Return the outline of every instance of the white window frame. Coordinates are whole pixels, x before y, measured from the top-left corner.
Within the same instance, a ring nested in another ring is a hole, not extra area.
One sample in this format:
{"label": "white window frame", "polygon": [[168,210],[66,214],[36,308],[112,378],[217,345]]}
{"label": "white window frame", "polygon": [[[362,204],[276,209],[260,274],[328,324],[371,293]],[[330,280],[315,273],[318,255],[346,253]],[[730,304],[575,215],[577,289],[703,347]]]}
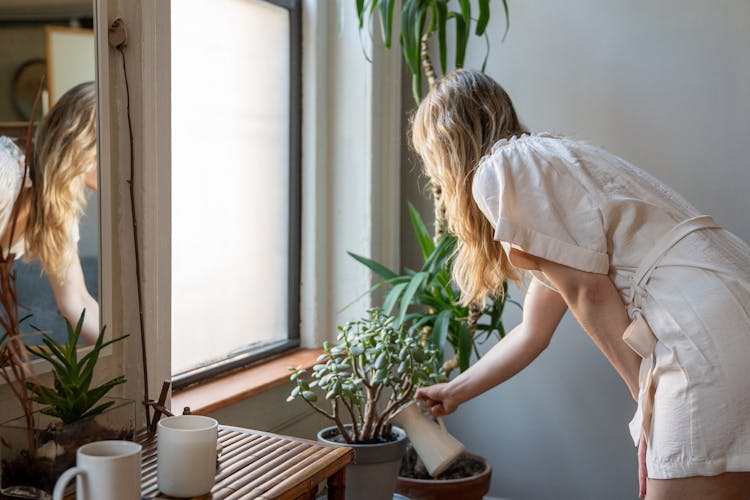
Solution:
{"label": "white window frame", "polygon": [[[336,325],[359,314],[370,305],[367,299],[341,312],[342,307],[369,287],[373,279],[368,270],[346,255],[347,250],[367,255],[396,268],[399,260],[401,56],[397,46],[392,50],[375,47],[363,35],[364,49],[372,57],[372,64],[364,58],[352,6],[340,27],[336,3],[302,0],[303,45],[302,160],[302,237],[300,311],[300,340],[303,347],[315,347],[335,337]],[[130,149],[124,102],[124,84],[120,52],[108,46],[107,28],[117,17],[123,20],[129,36],[125,51],[134,133],[133,155],[136,163],[135,202],[140,225],[139,230],[149,397],[157,397],[163,380],[170,378],[170,322],[171,250],[169,238],[171,216],[170,65],[170,3],[150,0],[96,0],[99,96],[102,101],[100,116],[100,156],[102,192],[101,221],[102,314],[104,323],[116,332],[130,333],[132,337],[121,357],[122,370],[128,378],[127,395],[139,401],[144,398],[132,232],[128,186]]]}

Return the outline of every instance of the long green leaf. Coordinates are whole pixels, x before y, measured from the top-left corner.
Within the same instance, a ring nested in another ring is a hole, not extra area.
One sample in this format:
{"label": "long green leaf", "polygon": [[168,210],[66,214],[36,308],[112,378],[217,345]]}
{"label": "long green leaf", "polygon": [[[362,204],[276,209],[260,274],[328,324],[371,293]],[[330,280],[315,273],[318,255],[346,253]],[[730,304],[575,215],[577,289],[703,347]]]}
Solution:
{"label": "long green leaf", "polygon": [[400,299],[402,294],[408,285],[408,283],[403,283],[395,286],[388,292],[385,298],[383,305],[383,309],[384,313],[390,315],[392,310],[394,306]]}
{"label": "long green leaf", "polygon": [[411,72],[415,75],[421,72],[420,68],[419,53],[419,44],[418,40],[419,34],[415,32],[415,27],[418,16],[417,9],[419,0],[404,0],[401,11],[401,39],[404,57]]}
{"label": "long green leaf", "polygon": [[428,276],[428,273],[422,272],[418,272],[413,276],[401,298],[399,314],[394,326],[398,327],[403,324],[404,318],[409,307],[412,303],[412,299],[417,291],[422,285],[424,281]]}
{"label": "long green leaf", "polygon": [[395,0],[383,0],[379,2],[380,10],[380,15],[383,40],[387,49],[391,48],[392,33],[395,4]]}
{"label": "long green leaf", "polygon": [[490,44],[489,37],[485,32],[484,36],[486,47],[485,53],[481,67],[481,72],[485,72],[488,60],[490,48]]}
{"label": "long green leaf", "polygon": [[478,37],[484,34],[486,29],[489,22],[490,14],[490,0],[478,0],[479,8],[479,16],[477,22],[475,33]]}
{"label": "long green leaf", "polygon": [[447,2],[443,1],[437,1],[437,12],[438,16],[437,21],[439,49],[439,57],[442,75],[447,73],[447,17],[448,19],[447,10]]}
{"label": "long green leaf", "polygon": [[381,287],[387,285],[393,285],[401,283],[406,283],[410,280],[410,276],[398,276],[398,277],[387,280],[377,282],[365,291],[353,299],[353,300],[337,310],[336,312],[339,313],[343,312],[364,297],[369,295]]}
{"label": "long green leaf", "polygon": [[502,0],[505,15],[506,19],[506,26],[505,31],[502,38],[502,41],[504,41],[508,33],[510,27],[509,10],[507,0]]}
{"label": "long green leaf", "polygon": [[445,309],[438,314],[433,327],[430,337],[430,343],[439,355],[439,361],[442,365],[444,358],[444,347],[446,343],[449,328],[452,317],[452,311],[449,309]]}
{"label": "long green leaf", "polygon": [[[365,9],[364,0],[356,0],[356,7],[359,24],[359,28],[362,29],[364,24],[364,19]],[[372,0],[376,2],[378,1],[376,0]]]}
{"label": "long green leaf", "polygon": [[435,249],[423,265],[422,270],[432,273],[444,266],[445,259],[449,258],[453,252],[457,243],[456,236],[449,234],[443,237],[438,243]]}
{"label": "long green leaf", "polygon": [[472,350],[472,339],[468,324],[465,322],[461,322],[459,328],[458,350],[459,360],[459,368],[461,372],[465,371],[469,366]]}
{"label": "long green leaf", "polygon": [[385,266],[371,259],[355,254],[351,252],[347,252],[351,257],[363,264],[369,268],[376,274],[386,279],[390,279],[397,278],[399,275]]}
{"label": "long green leaf", "polygon": [[410,335],[414,335],[416,331],[435,319],[435,315],[431,314],[424,314],[420,319],[416,321],[411,324],[408,330]]}
{"label": "long green leaf", "polygon": [[456,43],[455,66],[457,68],[462,68],[464,64],[466,51],[470,33],[469,26],[470,19],[465,19],[461,13],[455,13],[454,17],[456,24]]}
{"label": "long green leaf", "polygon": [[427,260],[435,249],[435,244],[419,212],[413,204],[409,201],[408,205],[408,209],[411,222],[413,228],[423,254],[424,259]]}
{"label": "long green leaf", "polygon": [[468,25],[471,19],[471,0],[459,0],[461,11],[461,15],[467,24]]}

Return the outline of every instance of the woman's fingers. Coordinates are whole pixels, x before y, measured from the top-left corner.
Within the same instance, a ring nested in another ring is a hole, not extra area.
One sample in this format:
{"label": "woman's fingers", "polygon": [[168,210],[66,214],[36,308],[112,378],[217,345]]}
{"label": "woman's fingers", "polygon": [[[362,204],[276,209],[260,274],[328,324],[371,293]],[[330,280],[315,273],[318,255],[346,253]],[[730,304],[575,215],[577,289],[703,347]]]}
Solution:
{"label": "woman's fingers", "polygon": [[437,384],[435,385],[421,388],[416,391],[415,395],[415,399],[422,401],[425,406],[429,409],[433,416],[438,417],[447,415],[455,411],[458,405],[451,397],[446,384]]}

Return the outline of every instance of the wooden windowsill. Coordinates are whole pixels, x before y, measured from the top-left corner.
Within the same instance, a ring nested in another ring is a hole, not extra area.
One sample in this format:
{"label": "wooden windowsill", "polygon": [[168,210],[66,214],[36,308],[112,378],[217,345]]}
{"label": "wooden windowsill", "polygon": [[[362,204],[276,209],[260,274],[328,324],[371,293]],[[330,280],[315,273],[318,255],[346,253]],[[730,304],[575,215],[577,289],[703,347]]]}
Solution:
{"label": "wooden windowsill", "polygon": [[273,388],[284,384],[289,381],[290,372],[287,367],[294,366],[300,366],[304,368],[309,368],[314,365],[318,357],[323,353],[323,349],[296,349],[283,355],[240,371],[199,384],[173,393],[171,406],[174,413],[181,413],[184,406],[189,406],[193,414],[206,414],[234,404]]}

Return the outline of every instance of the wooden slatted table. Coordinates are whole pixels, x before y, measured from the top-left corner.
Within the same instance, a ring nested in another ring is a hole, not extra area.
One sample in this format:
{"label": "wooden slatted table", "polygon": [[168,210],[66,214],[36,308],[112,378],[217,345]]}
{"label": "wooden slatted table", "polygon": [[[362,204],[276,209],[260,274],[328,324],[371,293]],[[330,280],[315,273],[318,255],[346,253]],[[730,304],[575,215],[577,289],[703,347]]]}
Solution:
{"label": "wooden slatted table", "polygon": [[[227,426],[219,426],[219,443],[221,447],[215,484],[211,494],[201,498],[220,500],[255,499],[316,499],[318,484],[327,481],[329,499],[343,500],[345,487],[345,466],[355,458],[352,448],[335,446],[297,438]],[[170,498],[159,494],[157,483],[157,454],[156,439],[145,438],[140,441],[143,446],[142,465],[142,498],[147,499],[161,499]]]}

